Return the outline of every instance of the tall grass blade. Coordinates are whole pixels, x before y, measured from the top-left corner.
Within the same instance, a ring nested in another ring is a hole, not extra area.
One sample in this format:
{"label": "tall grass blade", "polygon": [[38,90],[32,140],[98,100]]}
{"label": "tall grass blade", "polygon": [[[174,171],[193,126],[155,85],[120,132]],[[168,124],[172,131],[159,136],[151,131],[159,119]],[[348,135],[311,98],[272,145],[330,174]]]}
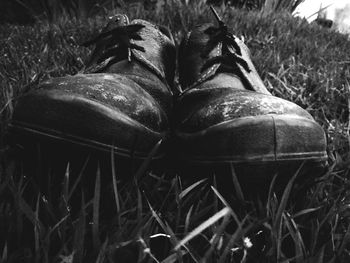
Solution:
{"label": "tall grass blade", "polygon": [[275,237],[275,241],[277,242],[276,251],[276,260],[279,261],[281,257],[281,245],[282,239],[282,217],[287,205],[288,200],[295,180],[300,171],[304,165],[304,162],[298,169],[289,181],[284,191],[278,208],[276,213],[275,218],[273,218],[274,222],[273,229],[273,233]]}
{"label": "tall grass blade", "polygon": [[105,258],[107,253],[106,254],[107,250],[108,242],[108,237],[99,249],[99,253],[98,256],[96,260],[96,263],[101,263],[105,262]]}
{"label": "tall grass blade", "polygon": [[301,216],[311,213],[312,213],[321,209],[323,207],[321,206],[314,208],[310,208],[304,209],[294,214],[292,217],[294,219]]}
{"label": "tall grass blade", "polygon": [[[164,223],[155,211],[147,200],[147,202],[151,211],[152,215],[156,220],[159,224],[165,233],[170,237],[170,241],[174,247],[178,242],[178,241],[174,233],[168,224]],[[182,262],[181,256],[181,252],[176,250],[174,251],[178,254],[180,262]]]}
{"label": "tall grass blade", "polygon": [[86,222],[85,203],[85,199],[83,191],[82,190],[81,197],[81,209],[80,211],[78,220],[75,226],[74,237],[74,249],[75,247],[74,263],[77,262],[75,263],[83,262],[84,248],[85,239],[86,227]]}
{"label": "tall grass blade", "polygon": [[335,175],[331,172],[333,172],[336,166],[336,162],[334,162],[328,169],[327,171],[322,177],[316,187],[308,204],[308,206],[313,206],[316,202],[317,204],[317,199],[318,195],[323,191],[321,190],[325,187],[325,183],[321,183],[324,182],[331,181],[331,178]]}
{"label": "tall grass blade", "polygon": [[69,189],[70,173],[70,164],[68,161],[66,168],[64,177],[63,186],[63,199],[67,208],[68,205],[69,193]]}
{"label": "tall grass blade", "polygon": [[[34,236],[35,242],[35,262],[39,262],[40,260],[39,256],[41,236],[41,231],[43,231],[43,229],[39,229],[37,224],[35,225],[34,226],[34,230],[35,238]],[[36,204],[35,211],[34,216],[35,214],[35,219],[38,223],[39,220],[39,218],[40,202],[39,204],[40,198],[40,194],[38,194]]]}
{"label": "tall grass blade", "polygon": [[330,4],[326,6],[321,8],[316,12],[308,16],[306,19],[310,19],[312,17],[317,14],[317,16],[321,16],[319,15],[323,13],[322,12],[331,6],[333,4]]}
{"label": "tall grass blade", "polygon": [[52,234],[60,225],[66,221],[69,216],[69,214],[66,215],[58,222],[51,228],[49,234]]}
{"label": "tall grass blade", "polygon": [[245,199],[243,193],[241,186],[238,179],[232,163],[230,163],[230,167],[232,179],[237,196],[240,201],[244,202]]}
{"label": "tall grass blade", "polygon": [[181,251],[178,251],[178,253],[174,253],[170,255],[162,261],[160,262],[163,263],[171,263],[178,262],[178,260],[180,260],[183,256],[187,254],[187,252],[183,250],[179,250]]}
{"label": "tall grass blade", "polygon": [[149,165],[153,158],[156,154],[161,146],[162,140],[159,140],[152,149],[151,151],[138,170],[135,175],[135,180],[138,181],[139,181],[140,177],[144,174],[149,166]]}
{"label": "tall grass blade", "polygon": [[93,215],[92,234],[94,250],[97,251],[100,245],[99,230],[99,218],[100,198],[101,191],[100,172],[100,167],[98,163],[98,165],[96,175],[95,188],[93,202]]}
{"label": "tall grass blade", "polygon": [[230,212],[232,216],[238,225],[240,222],[237,215],[233,210],[229,204],[219,192],[212,186],[211,187],[211,188],[214,192],[215,194],[221,201],[225,206],[226,207],[230,209]]}
{"label": "tall grass blade", "polygon": [[8,249],[7,242],[6,242],[3,248],[2,254],[0,262],[2,263],[3,262],[7,262],[8,254]]}
{"label": "tall grass blade", "polygon": [[215,233],[213,237],[210,241],[211,246],[210,247],[207,251],[204,256],[201,260],[201,262],[206,263],[204,262],[209,262],[211,256],[215,250],[216,249],[220,250],[220,247],[217,247],[219,242],[222,240],[222,235],[226,227],[229,223],[229,214],[224,217],[223,221],[220,226],[216,229],[215,228]]}
{"label": "tall grass blade", "polygon": [[185,223],[184,232],[184,233],[188,233],[188,231],[190,224],[191,217],[193,208],[193,205],[192,205],[186,215]]}
{"label": "tall grass blade", "polygon": [[[218,196],[216,195],[214,195],[214,199],[212,203],[213,203],[214,210],[212,210],[216,212],[219,211],[219,205]],[[216,190],[218,188],[217,183],[216,176],[217,175],[213,174],[213,186]]]}
{"label": "tall grass blade", "polygon": [[[10,177],[11,179],[15,172],[15,167],[16,167],[14,162],[10,162],[6,168],[3,174],[0,169],[0,182],[1,182],[0,187],[0,194],[4,194],[3,193],[6,189],[8,186],[10,182]],[[0,153],[0,158],[1,158],[1,154]],[[1,162],[1,159],[0,160]]]}
{"label": "tall grass blade", "polygon": [[284,212],[283,214],[284,220],[285,218],[286,225],[292,238],[294,242],[295,250],[295,262],[298,263],[302,263],[304,259],[305,253],[306,255],[305,247],[301,234],[295,222],[292,218],[288,212]]}
{"label": "tall grass blade", "polygon": [[80,182],[81,182],[83,174],[84,174],[85,170],[90,159],[90,156],[88,156],[83,164],[83,165],[76,180],[75,181],[68,195],[68,200],[70,200],[75,190],[79,183]]}
{"label": "tall grass blade", "polygon": [[193,230],[175,246],[174,250],[178,250],[183,246],[189,241],[198,235],[206,229],[211,226],[223,217],[224,217],[229,214],[230,214],[230,209],[226,207],[221,210],[205,221]]}
{"label": "tall grass blade", "polygon": [[[342,240],[341,244],[337,250],[337,253],[340,258],[341,256],[344,252],[349,246],[350,242],[350,225],[349,225],[345,234],[342,239]],[[348,254],[349,256],[349,251]]]}
{"label": "tall grass blade", "polygon": [[[69,192],[69,187],[70,167],[70,163],[68,162],[66,166],[65,175],[64,173],[63,181],[61,189],[61,194],[60,198],[59,209],[61,216],[68,215],[69,215],[70,211],[69,202],[68,204]],[[62,238],[64,241],[67,237],[67,233],[66,228],[67,228],[66,223],[66,221],[63,221],[62,224],[62,226],[60,228],[60,234],[62,234]]]}
{"label": "tall grass blade", "polygon": [[[271,214],[272,210],[271,212],[271,204],[273,189],[275,185],[275,184],[278,174],[276,173],[273,178],[270,184],[269,189],[267,201],[266,206],[267,216],[269,216],[273,217],[273,214]],[[275,212],[274,210],[273,213]]]}
{"label": "tall grass blade", "polygon": [[111,154],[111,164],[112,176],[113,192],[114,194],[117,211],[117,217],[118,221],[117,223],[120,228],[121,217],[120,219],[120,213],[121,209],[120,206],[119,193],[117,184],[117,180],[115,168],[115,160],[114,147],[112,147]]}
{"label": "tall grass blade", "polygon": [[247,215],[238,225],[236,230],[231,237],[219,259],[218,263],[222,263],[227,262],[227,257],[231,250],[235,242],[241,237],[245,235],[245,233],[249,231],[253,226],[253,224],[244,229],[243,228],[244,225],[248,217]]}
{"label": "tall grass blade", "polygon": [[44,229],[44,225],[40,221],[36,215],[36,214],[26,202],[22,197],[19,197],[19,208],[22,213],[26,216],[33,225],[37,227],[39,232],[43,229]]}
{"label": "tall grass blade", "polygon": [[208,179],[203,179],[199,181],[198,181],[195,183],[191,185],[185,189],[181,192],[180,192],[178,196],[179,196],[180,199],[182,199],[195,188],[199,185],[207,180]]}
{"label": "tall grass blade", "polygon": [[317,254],[313,257],[311,258],[310,263],[322,263],[326,262],[325,259],[324,254],[326,245],[323,245],[319,250]]}
{"label": "tall grass blade", "polygon": [[175,244],[176,244],[177,241],[173,231],[172,231],[168,225],[164,222],[163,221],[152,207],[148,200],[147,201],[147,202],[151,211],[152,215],[156,220],[159,224],[165,233],[170,236],[170,241],[174,242],[172,243]]}

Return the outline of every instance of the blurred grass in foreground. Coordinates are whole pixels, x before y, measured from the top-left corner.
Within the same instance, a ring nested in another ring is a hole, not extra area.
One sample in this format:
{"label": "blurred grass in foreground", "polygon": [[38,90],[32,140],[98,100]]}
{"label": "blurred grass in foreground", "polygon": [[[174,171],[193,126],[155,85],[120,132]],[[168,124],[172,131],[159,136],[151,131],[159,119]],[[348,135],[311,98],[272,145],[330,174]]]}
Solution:
{"label": "blurred grass in foreground", "polygon": [[[115,12],[127,13],[131,18],[142,18],[170,27],[177,42],[196,24],[214,20],[204,2],[188,6],[179,1],[170,1],[167,5],[154,11],[144,9],[142,5],[131,5],[128,10],[113,10],[103,15],[79,20],[63,16],[54,23],[41,21],[32,26],[0,25],[0,84],[2,88],[0,96],[1,128],[0,221],[0,262],[122,262],[121,257],[129,254],[159,258],[149,254],[153,235],[164,233],[171,249],[163,262],[194,262],[228,262],[232,259],[241,262],[344,262],[349,259],[350,216],[349,211],[349,87],[350,43],[346,36],[309,24],[286,13],[249,12],[226,8],[220,10],[224,19],[237,35],[244,36],[258,70],[271,92],[277,96],[293,101],[309,111],[326,131],[329,143],[330,168],[309,191],[301,208],[291,201],[299,189],[292,188],[293,178],[281,196],[275,196],[271,188],[266,201],[255,205],[241,200],[231,207],[215,188],[202,181],[189,185],[179,177],[165,174],[158,175],[149,170],[138,180],[119,187],[120,183],[114,182],[111,191],[115,216],[111,222],[105,223],[99,213],[103,214],[103,191],[101,181],[104,175],[99,167],[91,180],[94,184],[92,197],[85,196],[80,186],[80,176],[72,178],[70,166],[63,174],[58,189],[58,200],[51,200],[36,188],[29,200],[24,197],[33,182],[22,173],[19,163],[7,160],[8,147],[3,138],[6,124],[10,119],[16,97],[46,78],[76,73],[82,69],[90,51],[78,45],[96,33],[108,16]],[[70,210],[72,201],[80,203],[78,212]],[[79,193],[79,200],[72,200],[74,193]],[[118,164],[112,175],[118,177]]]}

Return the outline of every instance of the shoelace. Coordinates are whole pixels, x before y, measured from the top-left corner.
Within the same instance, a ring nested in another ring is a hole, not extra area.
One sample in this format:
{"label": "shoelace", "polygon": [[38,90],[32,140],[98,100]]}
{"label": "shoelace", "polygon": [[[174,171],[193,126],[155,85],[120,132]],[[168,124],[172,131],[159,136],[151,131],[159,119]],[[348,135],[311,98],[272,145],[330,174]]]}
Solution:
{"label": "shoelace", "polygon": [[[93,62],[106,64],[102,66],[104,68],[109,65],[115,63],[124,59],[128,59],[129,62],[131,62],[131,49],[135,49],[140,51],[145,52],[144,48],[131,42],[131,40],[143,40],[139,33],[139,31],[145,26],[138,24],[132,24],[120,26],[113,26],[112,22],[118,22],[116,21],[111,21],[105,28],[106,30],[101,33],[96,37],[82,44],[83,46],[87,47],[94,44],[96,45],[95,49],[88,64],[88,68]],[[112,29],[108,30],[110,26]],[[98,68],[101,70],[101,67]]]}
{"label": "shoelace", "polygon": [[[213,7],[211,5],[211,10],[212,10],[219,24],[219,27],[210,27],[203,32],[209,36],[209,40],[206,46],[202,53],[202,58],[207,58],[212,50],[216,47],[218,43],[222,43],[222,55],[213,57],[208,59],[201,68],[201,72],[216,64],[222,64],[230,68],[236,69],[237,65],[235,64],[240,64],[248,73],[251,71],[246,61],[241,57],[242,53],[240,48],[236,41],[231,33],[229,33],[228,29],[224,22],[220,18]],[[234,47],[234,51],[230,48],[230,47]]]}

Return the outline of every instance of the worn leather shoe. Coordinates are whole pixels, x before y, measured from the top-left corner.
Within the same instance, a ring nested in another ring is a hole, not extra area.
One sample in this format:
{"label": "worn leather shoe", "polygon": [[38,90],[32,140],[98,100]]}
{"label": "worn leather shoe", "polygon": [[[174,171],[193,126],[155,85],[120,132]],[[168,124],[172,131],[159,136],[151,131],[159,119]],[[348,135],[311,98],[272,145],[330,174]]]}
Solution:
{"label": "worn leather shoe", "polygon": [[322,162],[327,159],[325,133],[309,113],[296,104],[274,96],[266,89],[251,60],[249,50],[242,40],[232,34],[223,22],[217,17],[220,25],[216,27],[211,24],[198,25],[181,43],[178,58],[180,83],[182,87],[182,92],[178,97],[175,104],[174,135],[179,157],[191,163],[210,164],[229,163],[271,164],[279,162],[289,163],[295,161],[309,161]]}
{"label": "worn leather shoe", "polygon": [[[33,135],[39,138],[51,138],[102,150],[113,151],[117,155],[143,159],[147,157],[152,148],[159,142],[167,139],[169,130],[168,117],[172,107],[172,93],[171,88],[174,76],[176,55],[174,42],[171,35],[166,29],[142,20],[134,20],[130,22],[126,15],[115,15],[109,19],[108,23],[97,37],[85,43],[86,47],[95,43],[96,47],[88,63],[84,73],[75,75],[49,79],[19,98],[14,111],[11,127],[14,132]],[[153,157],[161,157],[161,152]]]}

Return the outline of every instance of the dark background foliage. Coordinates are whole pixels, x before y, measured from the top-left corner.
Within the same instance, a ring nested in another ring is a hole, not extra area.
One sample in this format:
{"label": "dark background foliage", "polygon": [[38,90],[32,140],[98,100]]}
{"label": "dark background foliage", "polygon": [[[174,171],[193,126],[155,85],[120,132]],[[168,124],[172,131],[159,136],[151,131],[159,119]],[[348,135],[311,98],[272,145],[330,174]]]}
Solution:
{"label": "dark background foliage", "polygon": [[[140,4],[147,9],[154,10],[156,5],[160,2],[168,2],[165,0],[0,0],[0,9],[2,13],[0,17],[0,23],[8,23],[29,24],[44,18],[52,21],[58,18],[56,17],[63,14],[68,14],[75,17],[86,17],[100,13],[104,10],[114,9],[116,7],[123,7],[135,4]],[[261,9],[267,0],[192,0],[188,1],[184,0],[179,0],[187,3],[192,2],[204,3],[217,6],[224,5],[251,10],[256,9]],[[277,1],[276,8],[282,9],[286,4],[294,10],[303,0],[294,0],[286,1]]]}

